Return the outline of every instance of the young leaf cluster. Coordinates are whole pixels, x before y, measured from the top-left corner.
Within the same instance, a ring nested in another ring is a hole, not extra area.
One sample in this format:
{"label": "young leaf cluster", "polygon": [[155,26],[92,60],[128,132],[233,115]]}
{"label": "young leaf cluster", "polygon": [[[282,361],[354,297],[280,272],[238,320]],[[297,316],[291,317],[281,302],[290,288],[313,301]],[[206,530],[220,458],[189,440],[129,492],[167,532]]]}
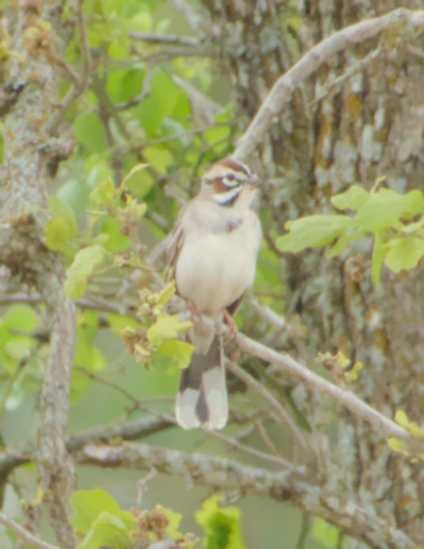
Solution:
{"label": "young leaf cluster", "polygon": [[167,313],[166,306],[175,294],[175,284],[171,283],[159,292],[155,293],[145,288],[138,292],[139,302],[137,313],[141,325],[137,327],[128,327],[123,330],[122,335],[131,353],[139,362],[165,366],[171,365],[181,369],[187,367],[190,361],[193,347],[188,343],[177,338],[191,327],[191,323],[180,319],[179,315]]}
{"label": "young leaf cluster", "polygon": [[402,193],[386,188],[375,188],[369,191],[358,185],[354,185],[346,191],[332,197],[331,202],[336,209],[347,213],[339,214],[317,215],[309,216],[287,223],[288,233],[278,238],[277,244],[282,251],[296,253],[308,248],[320,248],[328,246],[328,257],[339,255],[355,242],[366,237],[371,237],[373,242],[372,259],[372,279],[375,286],[380,283],[382,266],[384,265],[394,273],[415,268],[424,255],[424,193],[418,190]]}
{"label": "young leaf cluster", "polygon": [[131,549],[135,547],[147,547],[156,542],[164,540],[173,540],[177,549],[193,549],[195,537],[190,534],[182,534],[179,530],[179,526],[182,516],[158,505],[153,509],[149,511],[137,509],[130,511],[123,510],[115,499],[106,491],[99,489],[92,490],[80,490],[73,493],[71,500],[73,515],[73,527],[80,541],[78,545],[78,549],[97,549],[101,547],[110,547],[116,549]]}

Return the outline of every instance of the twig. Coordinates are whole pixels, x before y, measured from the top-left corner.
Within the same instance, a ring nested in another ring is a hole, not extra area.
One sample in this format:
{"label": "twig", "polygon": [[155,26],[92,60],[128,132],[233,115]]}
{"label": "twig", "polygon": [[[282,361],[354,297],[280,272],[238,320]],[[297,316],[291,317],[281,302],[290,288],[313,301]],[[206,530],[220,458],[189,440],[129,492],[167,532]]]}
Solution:
{"label": "twig", "polygon": [[84,0],[77,0],[77,24],[80,37],[80,41],[83,64],[83,70],[81,76],[81,84],[84,88],[87,85],[92,64],[91,53],[88,41],[85,17],[83,8]]}
{"label": "twig", "polygon": [[381,53],[381,48],[373,50],[363,58],[355,62],[352,66],[348,67],[346,71],[338,77],[332,80],[323,87],[319,92],[318,96],[311,101],[307,106],[309,108],[319,102],[326,97],[330,96],[348,80],[357,73],[363,70],[370,62],[378,57]]}
{"label": "twig", "polygon": [[277,414],[281,422],[289,427],[298,443],[305,449],[310,449],[308,444],[304,435],[295,423],[290,415],[266,387],[254,379],[249,373],[233,363],[228,362],[227,367],[231,372],[244,382],[263,398],[274,410]]}
{"label": "twig", "polygon": [[153,467],[143,478],[137,481],[136,486],[136,503],[137,507],[142,507],[143,499],[147,491],[148,483],[152,480],[157,476],[157,472]]}
{"label": "twig", "polygon": [[309,532],[311,527],[311,515],[306,512],[302,513],[302,518],[299,535],[296,545],[296,549],[305,549]]}
{"label": "twig", "polygon": [[59,549],[58,547],[50,544],[40,539],[35,536],[29,531],[13,520],[7,517],[4,513],[0,512],[0,523],[6,527],[14,531],[18,536],[22,540],[26,543],[34,547],[41,549]]}
{"label": "twig", "polygon": [[[382,414],[367,404],[351,392],[341,388],[331,383],[313,372],[287,354],[279,353],[268,347],[239,333],[236,339],[240,348],[246,352],[261,359],[274,364],[292,376],[302,381],[314,389],[329,395],[333,398],[341,403],[357,416],[368,422],[372,425],[380,432],[388,436],[393,436],[410,442],[414,442],[413,437],[405,430],[393,421]],[[106,310],[115,310],[118,314],[122,314],[122,310],[116,305],[109,303]],[[83,305],[89,307],[90,303],[84,302]],[[0,298],[1,304],[4,298]]]}
{"label": "twig", "polygon": [[81,74],[77,75],[72,68],[66,65],[62,66],[68,73],[73,83],[73,85],[66,95],[60,108],[55,114],[51,116],[49,121],[46,125],[46,131],[51,134],[55,133],[61,121],[63,116],[71,105],[84,91],[88,85],[90,76],[90,72],[92,63],[91,56],[86,29],[85,19],[83,9],[84,0],[76,0],[77,12],[77,23],[80,39],[80,44],[83,66]]}
{"label": "twig", "polygon": [[287,354],[283,353],[279,353],[268,347],[238,332],[236,339],[237,343],[242,350],[265,361],[273,364],[278,367],[283,371],[300,380],[313,389],[329,395],[336,400],[344,405],[356,416],[368,422],[380,433],[384,436],[390,436],[399,438],[410,442],[414,442],[413,437],[405,430],[393,421],[382,414],[367,404],[350,391],[341,388],[331,383],[310,370]]}
{"label": "twig", "polygon": [[130,37],[136,40],[156,44],[171,44],[183,46],[194,47],[198,47],[201,43],[196,39],[189,36],[166,35],[140,32],[135,32],[130,32]]}
{"label": "twig", "polygon": [[215,54],[213,48],[206,46],[200,46],[196,48],[190,47],[177,47],[177,46],[171,49],[160,49],[156,52],[141,55],[136,61],[138,64],[140,61],[151,63],[161,63],[180,57],[211,57]]}
{"label": "twig", "polygon": [[[109,442],[113,440],[127,441],[128,440],[139,440],[150,435],[172,426],[174,424],[173,419],[165,416],[159,417],[144,416],[138,420],[112,425],[108,425],[95,428],[71,437],[66,442],[66,447],[69,452],[73,454],[81,450],[87,444],[93,444]],[[15,468],[28,463],[34,460],[34,455],[30,452],[0,452],[0,476],[6,476]]]}
{"label": "twig", "polygon": [[234,157],[241,159],[248,157],[258,144],[263,142],[265,135],[276,118],[287,104],[296,88],[297,88],[325,62],[337,53],[355,44],[361,43],[392,27],[409,25],[413,28],[424,27],[424,12],[411,10],[404,8],[398,8],[382,16],[368,19],[347,27],[335,33],[312,48],[293,66],[276,81],[246,131],[241,138],[234,153]]}
{"label": "twig", "polygon": [[262,420],[258,419],[255,422],[255,426],[256,430],[259,434],[266,446],[272,451],[274,455],[278,456],[279,454],[278,450],[277,449],[264,426]]}
{"label": "twig", "polygon": [[272,464],[289,468],[294,464],[287,460],[282,457],[268,454],[248,445],[243,444],[231,437],[225,435],[217,431],[211,431],[209,434],[223,441],[232,448],[239,451],[247,454],[257,458],[263,461],[266,461]]}
{"label": "twig", "polygon": [[174,426],[174,422],[168,418],[162,417],[143,417],[135,421],[109,426],[103,426],[92,429],[78,435],[71,437],[67,442],[66,447],[71,452],[75,452],[83,448],[87,444],[92,444],[119,439],[124,440],[136,440],[158,432],[168,428]]}
{"label": "twig", "polygon": [[259,302],[256,298],[252,296],[249,301],[249,303],[256,312],[258,313],[259,317],[279,331],[283,330],[287,328],[287,324],[285,319],[267,306]]}

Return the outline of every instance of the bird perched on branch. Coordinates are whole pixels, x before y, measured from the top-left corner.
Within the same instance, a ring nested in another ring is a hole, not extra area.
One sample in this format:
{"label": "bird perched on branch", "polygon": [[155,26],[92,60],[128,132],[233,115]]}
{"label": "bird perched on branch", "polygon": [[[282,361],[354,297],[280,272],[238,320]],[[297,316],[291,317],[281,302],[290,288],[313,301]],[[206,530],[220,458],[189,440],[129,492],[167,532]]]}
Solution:
{"label": "bird perched on branch", "polygon": [[232,317],[244,294],[254,281],[257,257],[262,233],[260,223],[255,208],[258,177],[244,164],[231,158],[225,158],[212,166],[203,176],[199,193],[182,211],[171,239],[169,250],[177,291],[187,302],[192,316],[192,326],[190,337],[194,350],[191,365],[182,372],[179,391],[176,401],[176,418],[179,425],[186,429],[201,427],[207,429],[221,429],[226,425],[228,417],[228,400],[225,375],[222,334],[222,322],[224,318],[234,334],[235,325]]}

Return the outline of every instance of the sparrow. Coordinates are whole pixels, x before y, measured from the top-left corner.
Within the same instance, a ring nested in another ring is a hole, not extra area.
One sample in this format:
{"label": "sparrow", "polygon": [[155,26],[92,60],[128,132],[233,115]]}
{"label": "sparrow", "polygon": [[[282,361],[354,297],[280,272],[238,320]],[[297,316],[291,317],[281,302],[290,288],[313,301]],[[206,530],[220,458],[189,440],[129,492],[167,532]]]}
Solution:
{"label": "sparrow", "polygon": [[228,399],[224,363],[222,323],[226,319],[231,331],[235,330],[233,316],[246,290],[254,283],[257,258],[262,235],[261,225],[256,212],[258,177],[244,164],[230,157],[215,163],[203,176],[199,193],[185,207],[181,213],[171,238],[168,252],[177,292],[187,303],[192,319],[192,326],[189,337],[194,349],[190,365],[182,372],[175,410],[177,423],[184,429],[199,428],[210,430],[222,429],[228,421]]}

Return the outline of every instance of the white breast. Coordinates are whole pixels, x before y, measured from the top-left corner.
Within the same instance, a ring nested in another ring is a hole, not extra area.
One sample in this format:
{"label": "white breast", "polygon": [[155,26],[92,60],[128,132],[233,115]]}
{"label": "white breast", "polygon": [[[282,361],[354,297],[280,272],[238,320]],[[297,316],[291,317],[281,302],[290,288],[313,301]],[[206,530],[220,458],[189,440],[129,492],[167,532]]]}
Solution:
{"label": "white breast", "polygon": [[243,214],[240,225],[234,230],[230,232],[192,232],[185,240],[176,265],[176,281],[178,290],[181,295],[192,302],[200,312],[214,314],[221,312],[224,308],[237,300],[254,281],[257,257],[261,236],[260,223],[255,213],[250,210]]}

